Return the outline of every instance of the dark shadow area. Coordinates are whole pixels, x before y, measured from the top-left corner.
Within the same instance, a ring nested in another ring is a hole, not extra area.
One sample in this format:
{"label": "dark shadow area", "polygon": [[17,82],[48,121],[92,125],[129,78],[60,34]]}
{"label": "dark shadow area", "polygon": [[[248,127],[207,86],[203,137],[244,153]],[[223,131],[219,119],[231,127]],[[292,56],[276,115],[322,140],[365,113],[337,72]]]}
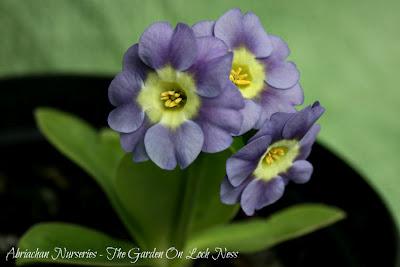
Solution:
{"label": "dark shadow area", "polygon": [[[37,131],[33,117],[33,110],[39,106],[51,106],[77,115],[98,127],[106,126],[106,119],[111,107],[107,99],[107,87],[112,78],[88,77],[63,77],[36,77],[13,79],[0,81],[1,95],[0,111],[3,119],[0,134],[0,245],[1,263],[5,258],[5,253],[11,246],[15,246],[18,239],[29,227],[38,222],[59,221],[75,223],[94,228],[120,238],[129,238],[127,234],[98,185],[85,173],[55,150]],[[267,216],[276,211],[294,204],[309,202],[323,203],[339,207],[347,212],[347,219],[328,228],[278,246],[269,252],[250,256],[244,255],[234,262],[224,261],[201,261],[195,265],[228,266],[345,267],[394,267],[398,250],[398,234],[390,214],[379,197],[363,178],[345,163],[322,146],[316,144],[310,157],[315,169],[312,179],[307,185],[289,185],[283,198],[277,203],[262,210],[257,216]],[[244,218],[243,214],[239,214],[238,219]]]}

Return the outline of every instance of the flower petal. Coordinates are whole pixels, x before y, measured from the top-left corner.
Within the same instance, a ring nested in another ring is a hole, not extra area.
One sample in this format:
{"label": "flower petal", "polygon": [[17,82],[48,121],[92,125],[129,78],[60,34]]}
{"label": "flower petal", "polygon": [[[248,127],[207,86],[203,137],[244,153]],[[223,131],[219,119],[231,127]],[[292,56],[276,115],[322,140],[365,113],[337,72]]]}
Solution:
{"label": "flower petal", "polygon": [[204,137],[203,133],[200,127],[195,122],[191,121],[187,121],[179,127],[173,134],[176,152],[176,157],[179,165],[181,169],[185,168],[193,162],[197,157],[201,151],[202,147],[203,147]]}
{"label": "flower petal", "polygon": [[233,186],[238,186],[253,172],[257,165],[259,160],[264,153],[267,149],[269,145],[271,140],[270,136],[263,136],[247,144],[231,157],[227,161],[226,165],[226,169],[227,175],[230,181]]}
{"label": "flower petal", "polygon": [[238,186],[247,178],[248,178],[255,169],[257,165],[257,162],[254,162],[246,160],[236,157],[232,157],[227,160],[226,165],[226,170],[228,178],[230,182],[234,187]]}
{"label": "flower petal", "polygon": [[168,170],[172,170],[176,167],[177,163],[175,152],[175,145],[169,129],[160,124],[155,124],[147,130],[144,141],[146,150],[148,155],[153,162],[161,168]]}
{"label": "flower petal", "polygon": [[214,97],[219,95],[224,88],[225,88],[226,84],[230,82],[228,78],[230,73],[232,58],[232,53],[229,53],[224,56],[212,59],[205,64],[201,66],[197,66],[195,74],[195,78],[197,82],[197,93],[204,97]]}
{"label": "flower petal", "polygon": [[140,79],[144,81],[146,79],[147,73],[151,70],[148,66],[143,63],[139,56],[139,51],[138,44],[135,44],[129,48],[124,55],[123,60],[123,70],[129,72],[129,73],[133,73],[137,76],[141,78]]}
{"label": "flower petal", "polygon": [[125,152],[132,152],[135,148],[140,142],[144,142],[144,137],[146,132],[149,127],[149,123],[145,118],[142,124],[138,129],[131,133],[122,133],[120,136],[120,140],[121,146]]}
{"label": "flower petal", "polygon": [[[261,109],[259,118],[254,128],[260,129],[265,122],[267,120],[274,114],[278,112],[292,113],[296,112],[294,105],[290,102],[291,100],[288,96],[288,98],[283,97],[286,95],[280,93],[285,90],[273,88],[269,86],[262,95],[260,103]],[[292,90],[291,88],[286,90]]]}
{"label": "flower petal", "polygon": [[240,203],[242,208],[246,215],[250,216],[254,215],[254,213],[258,205],[258,202],[263,189],[263,181],[262,181],[258,179],[252,179],[252,180],[245,188],[242,193]]}
{"label": "flower petal", "polygon": [[170,45],[169,55],[172,66],[176,69],[182,71],[187,69],[194,63],[197,56],[197,47],[196,38],[192,29],[187,25],[179,22],[174,30],[171,40]]}
{"label": "flower petal", "polygon": [[178,163],[182,170],[187,167],[199,154],[203,145],[204,137],[201,128],[195,123],[191,121],[187,121],[176,129],[169,129],[160,124],[157,124],[151,127],[147,132],[145,136],[145,147],[150,159],[156,163],[160,167],[164,169],[171,170],[175,168]]}
{"label": "flower petal", "polygon": [[222,151],[226,149],[231,145],[233,140],[232,137],[228,131],[224,130],[223,129],[208,122],[202,122],[198,124],[200,125],[204,135],[204,145],[203,143],[202,151],[209,153],[214,153]]}
{"label": "flower petal", "polygon": [[284,192],[285,184],[282,178],[279,176],[267,182],[259,179],[255,179],[251,182],[248,185],[243,191],[241,198],[241,204],[242,208],[246,215],[250,216],[254,215],[255,210],[258,210],[277,201],[280,197],[281,198]]}
{"label": "flower petal", "polygon": [[283,62],[276,64],[267,64],[267,68],[266,72],[267,80],[266,82],[271,86],[280,89],[287,89],[293,87],[299,80],[300,76],[296,66],[293,62]]}
{"label": "flower petal", "polygon": [[275,89],[270,91],[282,100],[290,103],[293,105],[299,105],[303,104],[304,99],[304,95],[303,90],[299,83],[296,83],[293,87],[286,89],[277,89],[272,87],[268,87],[271,88]]}
{"label": "flower petal", "polygon": [[269,135],[272,139],[271,143],[280,138],[282,134],[282,130],[288,119],[294,115],[293,113],[278,112],[273,114],[270,118],[265,121],[260,129],[254,136],[249,139],[249,143],[256,139],[262,136]]}
{"label": "flower petal", "polygon": [[140,162],[147,161],[149,158],[147,153],[145,149],[144,138],[142,141],[138,143],[136,147],[134,148],[133,153],[133,161],[136,162]]}
{"label": "flower petal", "polygon": [[209,21],[201,21],[193,25],[192,28],[197,38],[198,37],[213,36],[213,32],[215,23],[214,21],[207,20]]}
{"label": "flower petal", "polygon": [[207,62],[215,58],[217,58],[225,55],[228,53],[228,49],[226,45],[220,40],[214,37],[210,36],[208,37],[203,37],[197,38],[197,44],[198,50],[197,57],[195,65],[200,64],[208,64]]}
{"label": "flower petal", "polygon": [[321,106],[320,106],[319,102],[315,102],[312,106],[309,106],[298,112],[294,116],[290,118],[286,124],[283,129],[283,133],[282,134],[285,139],[291,139],[295,138],[299,140],[302,139],[304,135],[308,132],[311,127],[319,118],[323,114],[325,109]]}
{"label": "flower petal", "polygon": [[211,107],[203,108],[200,113],[199,121],[205,121],[213,124],[225,130],[230,133],[237,133],[242,125],[242,117],[241,113],[233,109],[229,109],[221,108],[217,107]]}
{"label": "flower petal", "polygon": [[170,24],[166,22],[158,22],[148,27],[142,35],[139,42],[138,52],[141,59],[144,63],[154,69],[158,69],[165,65],[169,58],[169,48],[171,39],[173,34],[173,30]]}
{"label": "flower petal", "polygon": [[235,153],[233,157],[239,158],[248,161],[258,161],[260,158],[266,151],[268,147],[271,143],[271,136],[267,135],[265,135],[253,140],[249,142],[244,146],[236,153]]}
{"label": "flower petal", "polygon": [[126,71],[123,71],[116,76],[112,81],[108,89],[108,94],[109,100],[113,106],[117,106],[130,103],[131,102],[135,94],[139,91],[141,87],[142,81],[140,77],[134,73],[130,73]]}
{"label": "flower petal", "polygon": [[239,202],[240,201],[240,197],[243,191],[243,190],[248,184],[251,180],[251,178],[250,177],[237,187],[232,186],[227,176],[226,175],[221,185],[220,192],[221,202],[225,204],[234,204]]}
{"label": "flower petal", "polygon": [[316,124],[314,124],[310,129],[304,136],[300,141],[300,154],[298,157],[298,159],[306,159],[309,155],[311,151],[313,145],[315,141],[320,130],[320,125]]}
{"label": "flower petal", "polygon": [[110,127],[116,131],[123,133],[130,133],[138,129],[142,125],[144,118],[144,112],[137,106],[133,102],[119,106],[110,112],[108,119],[108,123]]}
{"label": "flower petal", "polygon": [[243,109],[239,110],[243,117],[243,122],[238,135],[241,135],[254,128],[260,117],[261,108],[259,104],[255,103],[254,101],[245,99],[245,106]]}
{"label": "flower petal", "polygon": [[145,151],[144,138],[145,134],[150,125],[149,126],[149,122],[145,119],[140,127],[135,131],[131,133],[127,134],[121,134],[121,136],[120,140],[122,148],[127,152],[133,152],[133,161],[136,162],[140,162],[148,160],[148,156],[146,150]]}
{"label": "flower petal", "polygon": [[290,50],[286,42],[281,39],[280,37],[272,35],[268,35],[271,40],[273,48],[273,50],[271,54],[268,58],[268,62],[278,62],[285,61],[286,59],[290,54]]}
{"label": "flower petal", "polygon": [[258,17],[254,13],[250,12],[243,16],[243,30],[246,37],[246,45],[253,53],[257,58],[263,58],[268,57],[271,53],[273,49],[273,45],[270,38],[265,31]]}
{"label": "flower petal", "polygon": [[243,31],[243,25],[242,20],[243,16],[240,9],[231,9],[219,18],[216,22],[214,28],[214,35],[221,40],[231,49],[235,48],[238,45],[244,40]]}
{"label": "flower petal", "polygon": [[244,108],[245,104],[244,100],[240,92],[237,88],[233,83],[228,83],[223,90],[218,96],[211,98],[203,98],[203,107],[206,108],[216,106],[223,108],[227,108],[234,109],[238,110]]}
{"label": "flower petal", "polygon": [[302,184],[307,182],[310,180],[313,170],[313,166],[308,161],[304,160],[298,160],[293,163],[291,167],[286,173],[285,173],[281,175],[292,181],[298,184]]}
{"label": "flower petal", "polygon": [[285,182],[283,178],[279,176],[278,176],[268,182],[262,181],[261,185],[262,189],[260,189],[261,193],[256,208],[258,210],[279,200],[283,195],[285,187]]}

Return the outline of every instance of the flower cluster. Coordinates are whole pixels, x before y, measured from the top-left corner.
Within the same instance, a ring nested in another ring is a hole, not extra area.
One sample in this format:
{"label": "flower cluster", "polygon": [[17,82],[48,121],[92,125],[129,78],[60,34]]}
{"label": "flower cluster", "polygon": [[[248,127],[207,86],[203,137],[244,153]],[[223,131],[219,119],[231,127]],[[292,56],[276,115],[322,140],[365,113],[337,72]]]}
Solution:
{"label": "flower cluster", "polygon": [[133,161],[138,162],[150,159],[161,168],[172,171],[178,165],[183,169],[190,165],[201,152],[214,153],[225,150],[231,146],[234,137],[242,135],[252,129],[259,129],[258,133],[240,150],[227,161],[227,175],[221,187],[221,198],[224,203],[232,204],[240,202],[245,212],[250,215],[256,210],[275,201],[282,195],[285,184],[290,180],[300,183],[308,180],[312,171],[311,165],[305,160],[319,128],[314,123],[324,110],[317,103],[297,113],[295,106],[303,103],[303,91],[299,83],[299,73],[295,64],[286,60],[290,52],[288,46],[281,38],[267,34],[257,16],[252,13],[243,14],[238,8],[229,11],[215,21],[203,21],[191,26],[181,23],[174,28],[167,22],[155,23],[145,30],[138,43],[130,47],[124,55],[122,71],[112,81],[109,88],[109,100],[115,108],[109,113],[108,122],[110,127],[120,133],[122,146],[125,151],[133,153]]}
{"label": "flower cluster", "polygon": [[312,146],[320,129],[319,125],[315,123],[325,110],[317,101],[311,106],[307,107],[300,112],[292,113],[283,113],[279,112],[272,115],[270,119],[266,121],[260,130],[249,140],[247,144],[234,155],[228,159],[226,167],[227,174],[221,186],[221,201],[228,204],[240,203],[244,211],[248,215],[253,215],[254,211],[273,203],[279,199],[283,194],[285,186],[290,180],[296,183],[305,183],[310,179],[313,169],[312,165],[306,160],[311,151]]}
{"label": "flower cluster", "polygon": [[223,41],[233,53],[233,59],[231,67],[230,78],[232,82],[241,93],[245,102],[245,108],[240,111],[244,120],[240,132],[242,134],[253,128],[259,129],[268,118],[275,112],[295,112],[294,106],[299,105],[303,103],[303,91],[299,83],[299,73],[294,63],[286,61],[290,51],[287,45],[281,38],[271,35],[267,35],[260,22],[258,17],[252,13],[242,14],[239,9],[234,9],[227,12],[215,22],[211,21],[203,21],[196,24],[192,27],[195,33],[199,37],[212,35]]}

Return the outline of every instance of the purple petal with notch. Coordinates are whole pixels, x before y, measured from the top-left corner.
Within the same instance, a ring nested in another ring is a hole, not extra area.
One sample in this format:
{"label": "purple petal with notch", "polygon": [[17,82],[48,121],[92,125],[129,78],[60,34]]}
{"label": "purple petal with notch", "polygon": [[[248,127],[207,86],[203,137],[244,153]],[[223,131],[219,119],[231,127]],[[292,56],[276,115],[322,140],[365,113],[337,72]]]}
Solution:
{"label": "purple petal with notch", "polygon": [[243,27],[243,33],[245,36],[245,43],[247,47],[257,58],[264,58],[268,57],[271,53],[273,49],[273,45],[270,38],[265,31],[258,17],[254,13],[250,12],[243,16],[243,21],[242,19]]}
{"label": "purple petal with notch", "polygon": [[168,62],[169,56],[169,52],[170,42],[173,34],[173,30],[170,24],[166,22],[159,22],[155,23],[145,30],[140,39],[138,48],[139,56],[144,63],[150,67],[154,69],[158,69],[164,66]]}
{"label": "purple petal with notch", "polygon": [[308,161],[304,160],[299,160],[295,161],[287,172],[281,175],[292,181],[299,184],[303,184],[309,181],[311,177],[313,171],[313,167]]}
{"label": "purple petal with notch", "polygon": [[175,144],[173,138],[171,137],[171,133],[169,129],[160,124],[156,124],[149,128],[145,135],[144,141],[146,150],[148,155],[152,161],[162,169],[171,170],[175,169],[177,162],[175,150]]}
{"label": "purple petal with notch", "polygon": [[244,108],[245,104],[244,100],[240,92],[234,84],[230,82],[229,81],[223,90],[218,96],[211,98],[203,98],[202,103],[202,108],[207,108],[215,106],[223,108],[228,108],[232,109],[239,110]]}
{"label": "purple petal with notch", "polygon": [[287,122],[283,130],[282,136],[286,139],[292,139],[294,138],[299,140],[303,138],[303,137],[308,131],[311,127],[320,117],[324,113],[325,109],[321,106],[320,106],[319,102],[315,102],[312,106],[309,106],[298,112]]}
{"label": "purple petal with notch", "polygon": [[320,125],[316,124],[314,124],[304,136],[300,141],[300,155],[296,158],[299,159],[306,159],[309,155],[311,152],[312,147],[315,141],[320,130]]}
{"label": "purple petal with notch", "polygon": [[218,38],[222,40],[228,47],[232,49],[236,47],[241,44],[244,40],[243,31],[243,22],[242,24],[243,15],[239,9],[231,9],[219,18],[216,22],[214,28],[214,35]]}
{"label": "purple petal with notch", "polygon": [[176,129],[170,129],[160,124],[157,124],[151,127],[147,132],[145,136],[145,145],[147,153],[152,161],[153,161],[160,167],[164,169],[171,170],[175,168],[178,163],[182,170],[187,167],[199,154],[203,145],[204,137],[201,128],[195,123],[191,121],[187,121]]}
{"label": "purple petal with notch", "polygon": [[278,62],[280,63],[267,64],[266,73],[267,78],[266,82],[271,86],[275,88],[282,89],[287,89],[293,87],[299,81],[300,75],[298,70],[296,66],[293,62]]}
{"label": "purple petal with notch", "polygon": [[197,57],[197,43],[196,38],[192,29],[187,25],[182,23],[178,23],[173,33],[170,44],[169,52],[169,56],[171,64],[176,70],[184,71],[185,70],[192,66],[195,61]]}
{"label": "purple petal with notch", "polygon": [[196,37],[200,37],[213,36],[214,27],[215,23],[214,21],[200,21],[192,26],[192,28],[196,36]]}
{"label": "purple petal with notch", "polygon": [[215,58],[209,61],[205,64],[196,67],[196,71],[194,72],[197,83],[197,93],[204,97],[209,97],[209,98],[218,96],[229,81],[228,77],[230,72],[232,59],[232,53],[229,53],[221,57]]}
{"label": "purple petal with notch", "polygon": [[130,133],[138,129],[142,125],[144,118],[144,112],[136,105],[132,101],[132,103],[125,104],[117,107],[111,111],[108,117],[108,124],[112,129],[121,133]]}
{"label": "purple petal with notch", "polygon": [[243,183],[236,187],[232,186],[227,177],[226,175],[221,185],[220,192],[221,202],[227,204],[234,204],[240,202],[240,197],[244,189],[252,179],[250,178],[252,177],[248,177]]}
{"label": "purple petal with notch", "polygon": [[238,135],[241,135],[245,133],[255,127],[256,123],[259,121],[261,110],[261,106],[257,103],[251,100],[246,99],[244,100],[245,104],[245,107],[239,111],[241,113],[243,118],[243,122],[239,132]]}
{"label": "purple petal with notch", "polygon": [[108,89],[108,96],[110,101],[112,105],[117,106],[129,103],[133,101],[134,95],[136,95],[140,89],[142,84],[142,81],[140,77],[134,73],[130,73],[123,71],[116,76],[112,81]]}
{"label": "purple petal with notch", "polygon": [[138,44],[135,44],[129,48],[124,55],[123,60],[123,70],[136,75],[142,80],[144,81],[146,78],[147,74],[151,69],[140,59],[139,54],[139,48]]}
{"label": "purple petal with notch", "polygon": [[231,145],[233,140],[231,134],[227,131],[215,125],[205,121],[200,121],[202,122],[198,122],[203,132],[204,136],[204,143],[202,149],[202,151],[209,153],[214,153],[222,151],[226,149]]}

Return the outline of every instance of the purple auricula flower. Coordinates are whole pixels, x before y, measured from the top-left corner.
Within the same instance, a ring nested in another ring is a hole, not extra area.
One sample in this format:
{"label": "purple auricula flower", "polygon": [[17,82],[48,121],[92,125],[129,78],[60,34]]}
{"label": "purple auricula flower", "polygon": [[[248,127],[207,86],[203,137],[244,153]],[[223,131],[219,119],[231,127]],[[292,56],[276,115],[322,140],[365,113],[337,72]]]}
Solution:
{"label": "purple auricula flower", "polygon": [[233,53],[233,60],[230,75],[230,79],[235,86],[239,89],[245,99],[245,108],[241,111],[244,120],[239,135],[253,128],[259,129],[270,116],[276,112],[295,112],[294,106],[299,105],[303,103],[303,91],[299,83],[299,73],[295,64],[286,60],[290,53],[288,46],[282,39],[276,36],[268,35],[265,31],[258,17],[251,12],[244,14],[238,9],[232,9],[227,12],[216,21],[203,21],[196,24],[193,27],[196,36],[214,36],[222,40],[229,48]]}
{"label": "purple auricula flower", "polygon": [[222,184],[220,193],[222,202],[226,204],[231,204],[240,203],[243,210],[248,216],[253,215],[255,211],[260,209],[277,201],[283,195],[286,184],[290,181],[301,184],[308,182],[313,171],[313,166],[305,159],[309,156],[313,144],[320,129],[319,125],[315,123],[325,110],[317,101],[312,105],[307,107],[301,111],[294,113],[284,113],[279,112],[274,114],[249,141],[246,145],[235,154],[227,160],[226,168],[227,174]]}
{"label": "purple auricula flower", "polygon": [[178,165],[183,169],[193,162],[201,151],[212,153],[221,151],[229,147],[232,141],[231,133],[237,133],[242,123],[242,116],[238,110],[244,107],[244,102],[238,90],[232,86],[228,78],[231,66],[232,54],[221,40],[211,36],[205,37],[196,37],[193,31],[189,26],[180,23],[173,29],[168,23],[159,22],[150,26],[142,35],[139,42],[128,49],[124,56],[122,72],[117,75],[111,83],[109,89],[109,100],[116,108],[109,113],[108,122],[110,127],[121,134],[121,145],[126,152],[133,152],[133,160],[137,162],[143,161],[149,158],[161,168],[171,170]]}

